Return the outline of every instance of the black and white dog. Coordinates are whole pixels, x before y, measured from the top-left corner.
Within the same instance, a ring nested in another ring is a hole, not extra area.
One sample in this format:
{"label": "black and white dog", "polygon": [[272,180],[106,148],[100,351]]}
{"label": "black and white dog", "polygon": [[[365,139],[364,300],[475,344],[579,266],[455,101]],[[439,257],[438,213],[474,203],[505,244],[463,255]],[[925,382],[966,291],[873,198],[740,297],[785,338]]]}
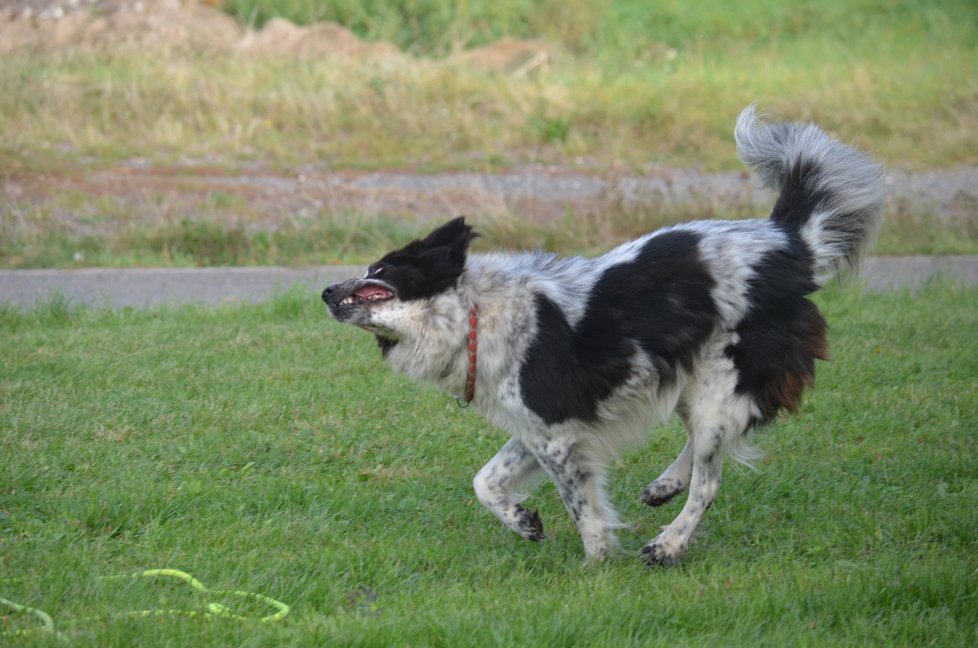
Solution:
{"label": "black and white dog", "polygon": [[581,535],[587,557],[599,559],[617,550],[616,528],[622,527],[606,495],[607,466],[624,447],[644,441],[649,430],[678,413],[688,434],[686,445],[674,462],[642,492],[642,501],[654,507],[689,489],[681,514],[640,552],[649,564],[670,564],[684,556],[697,525],[716,496],[725,455],[749,462],[748,432],[799,406],[803,389],[813,383],[816,359],[827,359],[826,322],[807,297],[839,272],[854,268],[879,225],[882,212],[882,167],[857,151],[834,140],[813,124],[764,123],[749,106],[738,118],[735,137],[740,158],[780,193],[769,220],[701,221],[668,227],[624,244],[597,258],[562,258],[542,252],[466,254],[474,232],[460,217],[372,264],[366,275],[326,288],[322,296],[333,318],[372,331],[392,369],[459,395],[512,437],[473,479],[477,499],[511,529],[530,541],[544,538],[541,518],[521,505],[531,487],[546,475],[554,482]]}

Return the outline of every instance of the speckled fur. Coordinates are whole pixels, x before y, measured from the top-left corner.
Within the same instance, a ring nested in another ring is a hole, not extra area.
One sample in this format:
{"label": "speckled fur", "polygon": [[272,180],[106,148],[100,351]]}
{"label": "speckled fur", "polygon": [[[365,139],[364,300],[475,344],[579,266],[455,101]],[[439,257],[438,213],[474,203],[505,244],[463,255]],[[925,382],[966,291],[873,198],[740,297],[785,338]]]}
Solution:
{"label": "speckled fur", "polygon": [[[688,441],[677,459],[641,493],[643,502],[656,507],[687,490],[689,494],[680,514],[640,551],[650,564],[672,565],[685,555],[696,527],[716,497],[725,456],[749,463],[753,455],[746,443],[748,430],[771,421],[778,411],[796,409],[802,388],[813,381],[814,359],[825,357],[825,323],[806,297],[831,274],[854,266],[878,225],[880,214],[880,168],[857,152],[834,141],[813,125],[760,123],[748,107],[737,122],[738,152],[783,194],[769,220],[705,221],[673,226],[631,241],[598,258],[563,258],[543,252],[467,254],[452,287],[431,294],[343,308],[338,301],[368,278],[329,287],[323,296],[335,318],[378,334],[390,367],[416,380],[430,381],[453,396],[463,393],[468,369],[466,346],[470,305],[478,306],[478,362],[473,407],[511,438],[472,481],[478,500],[505,525],[529,541],[544,539],[543,521],[522,505],[532,488],[546,477],[554,483],[581,536],[586,556],[597,559],[617,552],[616,529],[622,526],[607,495],[608,466],[624,448],[643,444],[650,430],[678,413],[687,430]],[[450,252],[465,251],[472,232],[459,218],[403,250],[443,252],[438,246],[454,231],[460,239]],[[402,273],[411,256],[402,250],[388,254]],[[381,277],[384,259],[370,271]]]}

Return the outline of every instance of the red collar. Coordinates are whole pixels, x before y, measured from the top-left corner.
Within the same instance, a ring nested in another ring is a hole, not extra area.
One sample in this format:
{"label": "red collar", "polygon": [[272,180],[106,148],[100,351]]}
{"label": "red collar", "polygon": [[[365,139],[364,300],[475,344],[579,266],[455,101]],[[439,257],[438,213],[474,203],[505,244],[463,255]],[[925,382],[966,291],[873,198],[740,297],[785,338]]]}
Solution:
{"label": "red collar", "polygon": [[464,407],[468,405],[474,398],[477,368],[477,338],[478,310],[474,303],[470,308],[469,321],[468,344],[467,344],[469,363],[464,397],[459,400],[459,404]]}

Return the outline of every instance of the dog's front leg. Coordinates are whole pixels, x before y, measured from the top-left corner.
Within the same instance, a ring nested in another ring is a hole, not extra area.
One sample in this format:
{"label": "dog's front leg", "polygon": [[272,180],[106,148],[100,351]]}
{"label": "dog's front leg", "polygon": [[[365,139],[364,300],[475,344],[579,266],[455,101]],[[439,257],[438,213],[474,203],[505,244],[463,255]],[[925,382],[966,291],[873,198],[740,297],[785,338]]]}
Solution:
{"label": "dog's front leg", "polygon": [[507,526],[526,539],[534,541],[542,540],[544,536],[543,525],[537,512],[527,510],[520,504],[527,496],[526,492],[543,478],[544,472],[536,458],[519,439],[513,438],[503,446],[497,454],[478,472],[473,481],[473,485],[479,501]]}
{"label": "dog's front leg", "polygon": [[555,484],[568,512],[574,520],[583,541],[585,553],[589,559],[601,559],[617,551],[619,544],[613,529],[622,526],[608,501],[605,489],[606,468],[600,454],[586,442],[569,436],[550,438],[524,436],[524,442],[533,453]]}

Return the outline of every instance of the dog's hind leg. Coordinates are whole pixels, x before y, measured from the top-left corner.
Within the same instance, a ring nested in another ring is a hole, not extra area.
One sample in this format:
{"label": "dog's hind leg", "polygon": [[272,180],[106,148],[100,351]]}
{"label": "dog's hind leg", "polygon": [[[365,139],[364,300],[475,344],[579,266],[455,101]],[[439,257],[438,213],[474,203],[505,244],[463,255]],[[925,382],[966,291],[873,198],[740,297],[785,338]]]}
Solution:
{"label": "dog's hind leg", "polygon": [[581,536],[587,558],[595,559],[603,558],[615,552],[620,545],[613,530],[622,526],[608,500],[606,492],[606,467],[602,452],[586,441],[568,434],[549,438],[542,436],[526,437],[525,442],[554,483],[568,512],[574,521]]}
{"label": "dog's hind leg", "polygon": [[693,430],[685,417],[682,418],[687,431],[687,442],[679,455],[662,474],[645,488],[641,496],[641,501],[647,505],[655,507],[664,504],[689,487],[693,468],[693,455],[694,449]]}
{"label": "dog's hind leg", "polygon": [[535,457],[519,439],[513,438],[503,446],[497,454],[478,472],[473,481],[473,485],[479,501],[507,526],[526,539],[537,541],[544,539],[543,524],[537,512],[527,510],[520,504],[527,494],[522,491],[530,489],[544,477],[544,471]]}
{"label": "dog's hind leg", "polygon": [[680,406],[687,412],[686,421],[690,428],[692,466],[688,498],[679,515],[642,549],[641,556],[647,563],[664,565],[676,563],[687,553],[690,541],[703,515],[713,502],[719,487],[724,457],[728,450],[740,441],[748,428],[755,410],[752,399],[745,395],[736,393],[736,373],[731,364],[721,362],[707,379],[693,381],[684,392]]}

